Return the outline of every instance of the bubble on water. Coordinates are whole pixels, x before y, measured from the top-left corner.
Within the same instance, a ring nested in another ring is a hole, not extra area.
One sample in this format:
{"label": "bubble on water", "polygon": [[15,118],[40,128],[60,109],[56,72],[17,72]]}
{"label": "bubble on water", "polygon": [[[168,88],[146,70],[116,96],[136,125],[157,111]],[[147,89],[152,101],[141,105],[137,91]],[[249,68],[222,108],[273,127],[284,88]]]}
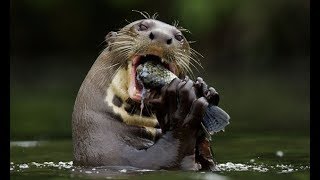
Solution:
{"label": "bubble on water", "polygon": [[85,171],[85,173],[90,174],[93,172],[91,171]]}
{"label": "bubble on water", "polygon": [[119,172],[126,173],[128,171],[125,169],[121,169],[123,170],[119,170]]}
{"label": "bubble on water", "polygon": [[42,164],[34,162],[32,162],[32,165],[34,165],[38,167],[42,166]]}
{"label": "bubble on water", "polygon": [[266,172],[269,170],[267,168],[261,167],[253,167],[253,170],[261,172]]}
{"label": "bubble on water", "polygon": [[281,157],[283,157],[284,154],[282,150],[281,152],[280,150],[276,152],[276,156]]}
{"label": "bubble on water", "polygon": [[289,169],[285,169],[280,172],[281,173],[289,173],[294,171],[294,169],[290,168]]}
{"label": "bubble on water", "polygon": [[97,168],[92,168],[93,171],[97,170],[95,169]]}
{"label": "bubble on water", "polygon": [[250,159],[251,164],[252,163],[255,162],[255,159]]}
{"label": "bubble on water", "polygon": [[20,170],[21,169],[25,169],[30,167],[26,164],[23,164],[19,165]]}

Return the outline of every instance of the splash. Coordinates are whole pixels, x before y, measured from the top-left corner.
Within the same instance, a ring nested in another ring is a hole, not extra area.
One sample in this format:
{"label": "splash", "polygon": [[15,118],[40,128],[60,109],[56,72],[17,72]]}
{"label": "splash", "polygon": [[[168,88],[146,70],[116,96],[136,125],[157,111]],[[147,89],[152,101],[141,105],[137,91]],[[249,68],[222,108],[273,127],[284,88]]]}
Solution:
{"label": "splash", "polygon": [[[156,171],[154,170],[146,169],[142,169],[131,167],[118,166],[106,167],[95,167],[88,169],[76,166],[73,166],[73,161],[69,161],[65,162],[59,161],[61,162],[44,162],[42,163],[38,162],[34,162],[17,164],[13,162],[10,162],[10,171],[13,172],[27,171],[28,169],[41,168],[48,168],[50,169],[55,168],[61,170],[68,170],[75,171],[87,174],[97,174],[103,171],[110,171],[122,173],[145,172]],[[292,173],[298,171],[310,170],[310,166],[306,165],[306,166],[301,165],[299,166],[295,166],[291,164],[280,164],[272,165],[251,163],[236,163],[229,162],[217,164],[218,171],[222,172],[243,171],[260,172],[262,173],[270,171],[274,171],[278,173]]]}

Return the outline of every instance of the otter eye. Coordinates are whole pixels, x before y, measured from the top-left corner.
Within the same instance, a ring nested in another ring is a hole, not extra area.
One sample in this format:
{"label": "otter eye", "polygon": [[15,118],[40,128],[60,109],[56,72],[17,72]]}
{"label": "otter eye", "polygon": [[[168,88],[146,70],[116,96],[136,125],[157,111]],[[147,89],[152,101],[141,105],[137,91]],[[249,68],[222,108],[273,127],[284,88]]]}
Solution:
{"label": "otter eye", "polygon": [[175,39],[179,40],[177,41],[182,41],[183,40],[183,36],[181,34],[177,34],[176,36],[175,34]]}
{"label": "otter eye", "polygon": [[142,24],[140,24],[139,27],[139,31],[144,31],[148,29],[148,27],[146,25]]}

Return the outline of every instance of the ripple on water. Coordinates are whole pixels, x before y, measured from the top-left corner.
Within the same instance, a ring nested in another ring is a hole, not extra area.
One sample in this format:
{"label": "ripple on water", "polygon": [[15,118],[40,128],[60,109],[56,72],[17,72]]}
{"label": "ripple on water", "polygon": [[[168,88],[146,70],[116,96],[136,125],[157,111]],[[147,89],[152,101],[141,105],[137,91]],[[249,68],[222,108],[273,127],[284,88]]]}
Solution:
{"label": "ripple on water", "polygon": [[40,141],[11,141],[10,143],[10,147],[15,146],[27,148],[32,147],[34,147],[40,144]]}

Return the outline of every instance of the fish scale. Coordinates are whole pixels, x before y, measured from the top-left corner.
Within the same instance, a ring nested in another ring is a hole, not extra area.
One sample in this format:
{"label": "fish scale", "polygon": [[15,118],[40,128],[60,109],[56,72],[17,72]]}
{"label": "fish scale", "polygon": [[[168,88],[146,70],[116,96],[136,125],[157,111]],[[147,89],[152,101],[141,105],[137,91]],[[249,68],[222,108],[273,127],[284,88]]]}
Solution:
{"label": "fish scale", "polygon": [[[165,85],[170,83],[174,79],[178,77],[167,69],[161,64],[154,61],[148,61],[143,64],[139,65],[136,70],[137,74],[137,81],[142,85],[144,89],[156,89],[161,88]],[[224,110],[219,107],[212,104],[209,104],[205,112],[204,119],[203,117],[202,123],[203,129],[207,135],[210,140],[212,134],[219,131],[224,130],[225,126],[229,124],[230,117]]]}

